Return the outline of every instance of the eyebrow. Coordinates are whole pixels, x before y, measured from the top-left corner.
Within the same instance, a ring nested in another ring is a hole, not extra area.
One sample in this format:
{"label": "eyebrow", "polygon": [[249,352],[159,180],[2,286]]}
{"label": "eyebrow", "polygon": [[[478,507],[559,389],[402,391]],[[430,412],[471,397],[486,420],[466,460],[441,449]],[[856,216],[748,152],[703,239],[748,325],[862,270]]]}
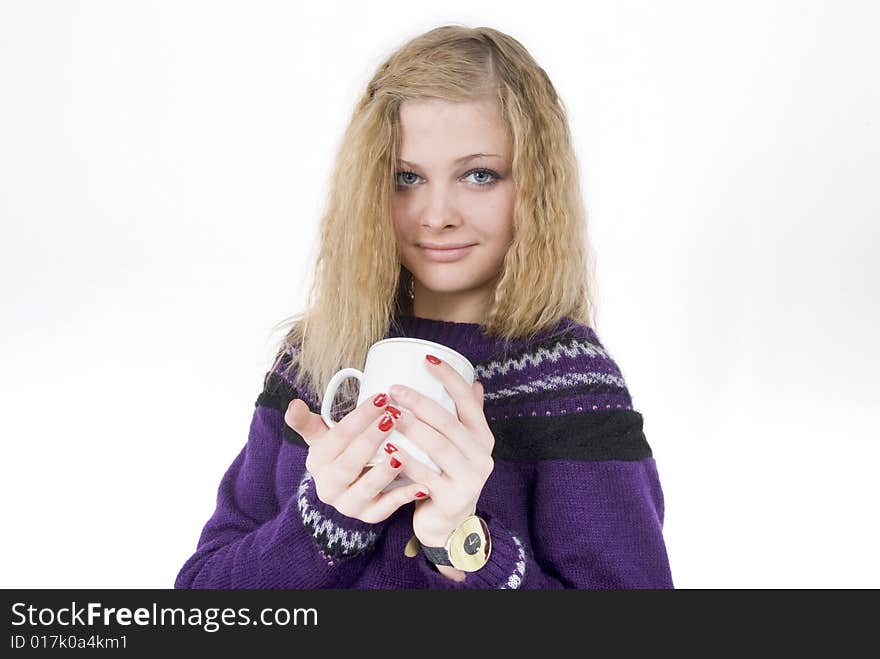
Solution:
{"label": "eyebrow", "polygon": [[[464,163],[473,159],[481,157],[503,157],[498,154],[478,153],[474,153],[457,159],[453,162],[456,164]],[[417,167],[417,165],[406,160],[398,158],[398,162],[412,167]]]}

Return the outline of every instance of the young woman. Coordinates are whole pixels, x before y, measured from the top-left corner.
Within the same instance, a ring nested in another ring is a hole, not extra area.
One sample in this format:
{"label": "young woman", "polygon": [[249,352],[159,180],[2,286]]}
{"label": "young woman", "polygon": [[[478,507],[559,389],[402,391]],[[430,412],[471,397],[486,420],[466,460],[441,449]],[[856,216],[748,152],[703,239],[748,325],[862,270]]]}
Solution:
{"label": "young woman", "polygon": [[[410,40],[381,64],[358,103],[336,159],[307,312],[295,317],[258,396],[247,442],[220,481],[216,510],[203,529],[197,548],[176,577],[175,588],[671,588],[673,584],[663,534],[664,502],[656,465],[620,370],[594,332],[586,219],[565,111],[547,75],[519,42],[495,29],[445,25]],[[466,356],[476,367],[476,382],[471,386],[450,366],[426,354],[425,368],[441,381],[456,404],[457,416],[413,390],[377,392],[356,407],[356,383],[349,378],[341,387],[332,429],[319,416],[322,392],[337,369],[364,363],[368,348],[378,340],[401,335],[445,344]],[[394,426],[425,451],[442,470],[438,475],[386,439]],[[366,467],[380,445],[388,455],[384,463]],[[412,482],[385,491],[401,473]]]}

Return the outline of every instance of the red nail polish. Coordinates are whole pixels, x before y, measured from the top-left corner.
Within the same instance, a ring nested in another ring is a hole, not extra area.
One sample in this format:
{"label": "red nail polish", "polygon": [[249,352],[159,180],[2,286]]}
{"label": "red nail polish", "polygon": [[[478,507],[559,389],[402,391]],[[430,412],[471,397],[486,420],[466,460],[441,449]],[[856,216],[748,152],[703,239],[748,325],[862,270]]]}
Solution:
{"label": "red nail polish", "polygon": [[391,405],[389,405],[384,409],[393,416],[395,420],[399,418],[401,414],[401,411],[397,408]]}
{"label": "red nail polish", "polygon": [[378,424],[379,429],[383,431],[388,431],[393,425],[393,418],[390,414],[386,413],[380,420]]}
{"label": "red nail polish", "polygon": [[390,454],[399,450],[395,445],[390,442],[386,444],[384,451],[390,455]]}
{"label": "red nail polish", "polygon": [[373,400],[373,404],[377,407],[382,407],[387,404],[388,399],[387,395],[384,393],[379,393]]}
{"label": "red nail polish", "polygon": [[432,355],[428,354],[425,357],[428,361],[434,364],[439,364],[442,362],[438,358]]}
{"label": "red nail polish", "polygon": [[395,458],[393,456],[390,460],[390,464],[392,468],[397,468],[401,466],[401,462]]}
{"label": "red nail polish", "polygon": [[427,494],[421,491],[418,491],[415,495],[416,498],[424,498],[426,495]]}

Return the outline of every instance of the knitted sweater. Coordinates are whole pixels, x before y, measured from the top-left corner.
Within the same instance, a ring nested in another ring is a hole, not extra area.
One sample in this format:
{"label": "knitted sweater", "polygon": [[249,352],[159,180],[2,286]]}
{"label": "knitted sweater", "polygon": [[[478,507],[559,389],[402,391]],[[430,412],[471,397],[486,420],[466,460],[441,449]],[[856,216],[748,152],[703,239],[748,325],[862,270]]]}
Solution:
{"label": "knitted sweater", "polygon": [[654,458],[642,430],[644,418],[635,410],[620,370],[590,327],[567,319],[537,336],[507,343],[482,333],[478,324],[441,321],[403,315],[394,320],[385,338],[405,336],[430,340],[453,348],[470,360],[484,389],[484,414],[495,439],[493,454],[494,468],[479,497],[476,512],[487,521],[493,543],[488,563],[459,582],[442,575],[421,553],[410,559],[403,550],[412,535],[413,502],[402,506],[387,519],[375,524],[348,517],[319,499],[305,464],[308,448],[301,436],[286,424],[283,417],[290,401],[300,397],[318,414],[321,400],[296,388],[276,370],[267,373],[256,403],[247,442],[221,479],[215,511],[202,530],[195,553],[185,562],[176,578],[175,588],[250,589],[262,588],[307,589],[444,589],[521,588],[526,589],[673,588],[663,533],[664,499]]}

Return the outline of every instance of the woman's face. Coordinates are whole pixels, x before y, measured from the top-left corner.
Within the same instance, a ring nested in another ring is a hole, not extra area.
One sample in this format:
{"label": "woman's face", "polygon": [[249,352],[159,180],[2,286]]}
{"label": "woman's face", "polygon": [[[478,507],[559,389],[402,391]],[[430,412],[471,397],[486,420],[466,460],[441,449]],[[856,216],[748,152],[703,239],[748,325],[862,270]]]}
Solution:
{"label": "woman's face", "polygon": [[[393,219],[401,263],[414,275],[415,315],[464,322],[478,322],[488,309],[503,260],[513,238],[514,183],[511,175],[512,147],[495,101],[453,102],[432,99],[404,102],[400,108],[401,145],[396,171],[396,188],[393,204]],[[433,256],[423,248],[424,244],[441,245],[473,245],[457,256],[448,252],[446,260],[439,260],[443,253]],[[492,154],[471,158],[472,154]]]}

